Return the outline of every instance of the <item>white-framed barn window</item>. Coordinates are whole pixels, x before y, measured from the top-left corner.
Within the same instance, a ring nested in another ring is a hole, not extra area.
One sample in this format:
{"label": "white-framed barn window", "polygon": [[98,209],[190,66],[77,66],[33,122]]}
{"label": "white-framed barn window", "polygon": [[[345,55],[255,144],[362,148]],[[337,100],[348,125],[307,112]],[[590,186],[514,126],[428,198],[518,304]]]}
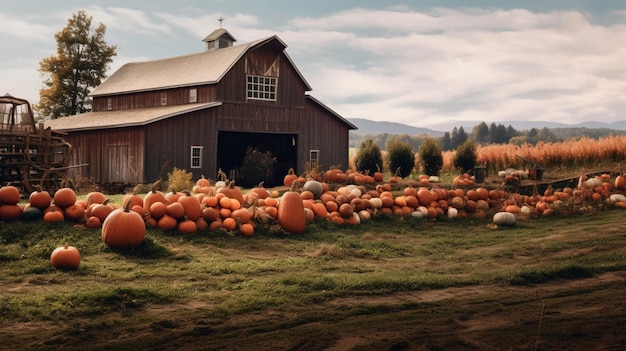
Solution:
{"label": "white-framed barn window", "polygon": [[194,103],[197,102],[197,88],[192,88],[190,89],[189,90],[189,101],[190,103]]}
{"label": "white-framed barn window", "polygon": [[166,92],[162,92],[160,96],[160,101],[162,106],[167,105],[167,94]]}
{"label": "white-framed barn window", "polygon": [[247,98],[255,100],[276,101],[277,87],[278,77],[270,77],[251,75],[247,75]]}
{"label": "white-framed barn window", "polygon": [[110,110],[108,111],[112,110],[112,98],[107,98],[107,110]]}
{"label": "white-framed barn window", "polygon": [[311,168],[317,167],[319,163],[319,150],[310,150],[309,153],[309,163]]}
{"label": "white-framed barn window", "polygon": [[190,168],[201,168],[202,166],[202,162],[203,146],[191,146],[191,163]]}

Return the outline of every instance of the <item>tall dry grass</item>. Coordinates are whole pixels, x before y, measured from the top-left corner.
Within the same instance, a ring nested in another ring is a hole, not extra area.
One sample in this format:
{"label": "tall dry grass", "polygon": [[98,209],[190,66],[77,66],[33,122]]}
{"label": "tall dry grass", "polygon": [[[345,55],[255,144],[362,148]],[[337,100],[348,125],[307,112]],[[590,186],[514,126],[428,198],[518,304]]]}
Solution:
{"label": "tall dry grass", "polygon": [[[526,144],[518,146],[512,144],[476,146],[477,164],[486,166],[488,172],[497,172],[508,168],[525,169],[531,166],[525,161],[517,157],[516,155],[533,162],[542,167],[561,167],[570,168],[591,166],[600,162],[618,162],[626,160],[626,136],[609,136],[595,140],[584,136],[580,139],[554,143],[539,143],[535,145]],[[454,171],[453,161],[454,157],[454,151],[444,152],[444,171]]]}

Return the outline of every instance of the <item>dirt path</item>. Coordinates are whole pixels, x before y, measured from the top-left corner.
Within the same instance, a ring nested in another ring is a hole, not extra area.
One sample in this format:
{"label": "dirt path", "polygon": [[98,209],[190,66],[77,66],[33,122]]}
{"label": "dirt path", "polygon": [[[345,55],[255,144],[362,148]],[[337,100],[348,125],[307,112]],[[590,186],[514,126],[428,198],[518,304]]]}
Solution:
{"label": "dirt path", "polygon": [[[566,280],[533,286],[487,285],[404,292],[382,296],[362,296],[338,298],[311,305],[284,306],[263,312],[212,319],[204,318],[202,312],[212,307],[200,300],[186,304],[150,306],[136,310],[100,316],[87,320],[14,323],[4,322],[0,328],[0,339],[5,350],[80,350],[84,349],[97,350],[200,350],[352,350],[626,350],[626,271],[603,274],[586,279]],[[131,330],[118,330],[115,323],[129,314],[141,315],[143,321]]]}

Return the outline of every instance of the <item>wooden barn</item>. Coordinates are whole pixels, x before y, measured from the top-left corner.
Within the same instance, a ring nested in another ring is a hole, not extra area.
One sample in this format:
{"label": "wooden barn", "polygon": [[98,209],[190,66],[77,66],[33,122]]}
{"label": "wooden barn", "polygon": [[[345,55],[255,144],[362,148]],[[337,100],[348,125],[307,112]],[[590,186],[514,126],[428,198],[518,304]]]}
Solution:
{"label": "wooden barn", "polygon": [[216,180],[218,169],[235,176],[249,148],[265,153],[270,152],[276,159],[269,185],[278,185],[291,167],[300,175],[310,164],[325,169],[331,166],[347,167],[349,131],[357,127],[307,93],[312,89],[286,52],[287,45],[276,35],[241,45],[233,45],[236,40],[226,29],[218,29],[204,39],[205,50],[199,53],[125,65],[115,72],[92,92],[93,104],[92,112],[46,121],[46,127],[67,133],[66,140],[73,144],[70,165],[88,165],[70,169],[70,176],[91,178],[97,183],[118,183],[135,184],[152,182],[164,176],[175,167],[192,172],[195,180],[203,175]]}

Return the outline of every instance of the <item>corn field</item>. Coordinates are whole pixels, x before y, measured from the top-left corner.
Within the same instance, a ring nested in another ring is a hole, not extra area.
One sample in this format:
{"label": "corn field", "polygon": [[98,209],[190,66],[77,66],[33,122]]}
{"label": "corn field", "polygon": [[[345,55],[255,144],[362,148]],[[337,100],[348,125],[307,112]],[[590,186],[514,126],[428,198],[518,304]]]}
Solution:
{"label": "corn field", "polygon": [[[516,156],[532,161],[543,167],[563,167],[567,168],[591,166],[603,161],[610,162],[618,162],[626,160],[626,136],[610,136],[596,140],[585,136],[580,139],[554,143],[540,143],[533,145],[525,144],[521,146],[510,144],[476,146],[477,165],[484,165],[488,172],[494,173],[509,168],[522,169],[529,168],[531,165]],[[443,171],[454,171],[454,151],[444,152],[444,160]]]}

